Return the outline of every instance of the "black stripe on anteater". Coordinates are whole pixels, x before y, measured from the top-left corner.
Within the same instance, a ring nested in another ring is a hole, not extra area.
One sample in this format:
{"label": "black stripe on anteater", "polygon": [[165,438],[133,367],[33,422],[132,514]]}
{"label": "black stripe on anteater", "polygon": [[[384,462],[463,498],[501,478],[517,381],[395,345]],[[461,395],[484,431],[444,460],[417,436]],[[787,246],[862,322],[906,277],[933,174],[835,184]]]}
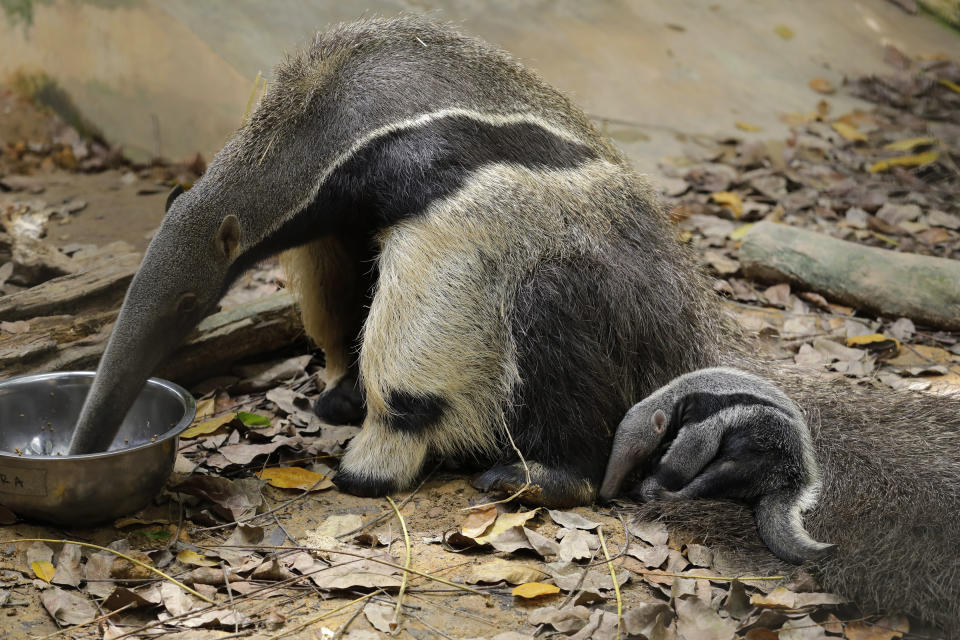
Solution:
{"label": "black stripe on anteater", "polygon": [[390,131],[371,140],[332,172],[320,189],[314,201],[283,224],[271,236],[248,251],[236,265],[239,271],[267,256],[331,232],[370,235],[378,230],[422,213],[434,201],[448,197],[463,187],[471,174],[482,167],[497,163],[507,163],[534,169],[564,169],[576,167],[598,156],[589,147],[556,134],[533,120],[503,124],[493,124],[464,115],[449,115],[418,125]]}
{"label": "black stripe on anteater", "polygon": [[420,392],[416,394],[394,390],[387,395],[387,403],[391,410],[386,419],[387,425],[395,430],[407,433],[419,433],[429,428],[438,422],[447,407],[447,401],[439,395]]}
{"label": "black stripe on anteater", "polygon": [[753,406],[757,405],[769,407],[782,412],[784,407],[768,399],[749,393],[718,394],[707,392],[690,392],[680,397],[674,406],[670,422],[670,430],[677,429],[684,425],[701,422],[722,410],[737,406]]}

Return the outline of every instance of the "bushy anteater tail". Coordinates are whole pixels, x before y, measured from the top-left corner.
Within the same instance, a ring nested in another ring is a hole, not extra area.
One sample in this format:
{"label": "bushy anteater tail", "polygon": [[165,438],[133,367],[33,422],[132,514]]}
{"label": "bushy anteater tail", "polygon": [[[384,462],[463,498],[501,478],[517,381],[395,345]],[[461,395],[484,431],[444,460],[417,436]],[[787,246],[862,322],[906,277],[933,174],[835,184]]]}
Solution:
{"label": "bushy anteater tail", "polygon": [[791,564],[800,564],[805,561],[823,557],[830,553],[835,548],[833,544],[818,542],[812,538],[803,526],[801,515],[801,497],[795,492],[780,492],[764,496],[754,506],[757,528],[760,537],[774,555]]}

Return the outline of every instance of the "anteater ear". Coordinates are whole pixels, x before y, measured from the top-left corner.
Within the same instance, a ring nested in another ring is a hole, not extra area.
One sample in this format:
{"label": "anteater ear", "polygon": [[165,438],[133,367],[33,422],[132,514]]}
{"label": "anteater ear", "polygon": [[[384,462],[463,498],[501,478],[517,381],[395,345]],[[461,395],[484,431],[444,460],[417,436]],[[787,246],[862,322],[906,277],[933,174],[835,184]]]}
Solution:
{"label": "anteater ear", "polygon": [[174,201],[178,196],[184,192],[183,184],[177,183],[173,188],[168,195],[166,200],[165,207],[165,213],[168,212]]}
{"label": "anteater ear", "polygon": [[665,414],[662,410],[659,409],[654,412],[651,419],[654,426],[657,430],[662,430],[666,424],[667,418]]}
{"label": "anteater ear", "polygon": [[215,243],[217,248],[222,256],[228,260],[232,261],[236,256],[239,250],[241,239],[241,230],[238,218],[231,213],[224,218],[216,234]]}

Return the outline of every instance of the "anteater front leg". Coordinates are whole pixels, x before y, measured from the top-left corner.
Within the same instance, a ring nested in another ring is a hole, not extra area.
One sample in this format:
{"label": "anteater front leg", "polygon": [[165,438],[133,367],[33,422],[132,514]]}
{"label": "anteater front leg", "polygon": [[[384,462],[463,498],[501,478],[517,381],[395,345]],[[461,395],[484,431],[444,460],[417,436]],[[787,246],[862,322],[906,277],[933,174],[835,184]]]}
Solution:
{"label": "anteater front leg", "polygon": [[459,456],[490,455],[497,447],[495,425],[502,421],[502,409],[509,387],[504,381],[504,360],[508,337],[500,313],[500,301],[488,294],[498,277],[458,227],[448,226],[442,220],[392,228],[384,234],[376,289],[363,331],[360,368],[368,412],[361,433],[350,443],[335,481],[341,490],[358,495],[381,495],[410,486],[418,476],[428,455],[450,460]]}
{"label": "anteater front leg", "polygon": [[288,251],[281,256],[290,287],[298,298],[305,333],[324,351],[326,388],[314,407],[319,417],[332,424],[361,424],[365,414],[363,390],[359,382],[358,354],[360,334],[373,277],[371,254],[367,239],[359,235],[354,236],[328,235]]}

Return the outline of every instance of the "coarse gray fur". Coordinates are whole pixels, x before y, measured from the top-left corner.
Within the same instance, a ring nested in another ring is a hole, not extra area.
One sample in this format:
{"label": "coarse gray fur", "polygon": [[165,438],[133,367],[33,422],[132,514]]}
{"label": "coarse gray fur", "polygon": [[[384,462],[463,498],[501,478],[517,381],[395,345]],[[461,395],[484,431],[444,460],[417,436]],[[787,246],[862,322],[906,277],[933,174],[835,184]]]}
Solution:
{"label": "coarse gray fur", "polygon": [[[487,490],[521,486],[526,477],[504,433],[509,428],[536,485],[524,497],[550,504],[586,504],[594,498],[609,454],[615,426],[630,406],[682,373],[719,364],[721,317],[704,282],[647,184],[566,98],[502,52],[423,19],[409,18],[359,21],[330,30],[277,68],[264,98],[192,188],[174,199],[131,284],[78,423],[72,454],[105,449],[147,377],[215,305],[231,279],[256,260],[283,250],[306,330],[324,350],[331,378],[318,406],[324,414],[330,397],[358,409],[365,426],[350,445],[335,481],[346,491],[378,496],[411,485],[429,456],[493,465],[476,483]],[[814,438],[824,475],[824,492],[807,523],[813,535],[839,544],[839,559],[822,563],[825,584],[865,603],[918,615],[943,625],[960,625],[956,530],[958,476],[957,403],[852,395],[827,385],[770,374],[808,413],[824,406],[824,427]],[[708,501],[653,503],[670,522],[692,529],[707,521],[717,536],[751,537],[752,521],[712,519]]]}
{"label": "coarse gray fur", "polygon": [[[833,553],[804,563],[800,568],[814,575],[822,588],[852,598],[864,611],[908,614],[935,626],[947,637],[960,637],[960,524],[960,398],[861,386],[844,380],[829,380],[806,369],[756,360],[763,347],[731,334],[727,364],[767,377],[791,393],[810,428],[815,456],[821,469],[821,487],[817,505],[804,515],[804,523],[811,536],[837,545]],[[758,536],[748,507],[726,500],[652,501],[634,507],[634,517],[642,521],[661,520],[684,540],[706,543],[742,571],[793,576],[798,569],[774,558]]]}
{"label": "coarse gray fur", "polygon": [[802,526],[801,514],[815,505],[820,486],[820,473],[813,452],[810,432],[797,406],[780,389],[765,379],[731,368],[708,368],[682,375],[633,406],[618,426],[610,459],[599,494],[601,499],[611,499],[624,489],[624,480],[636,469],[641,469],[642,484],[627,491],[644,501],[707,498],[729,498],[748,502],[754,507],[759,535],[777,557],[795,564],[824,554],[834,546],[814,541]]}

